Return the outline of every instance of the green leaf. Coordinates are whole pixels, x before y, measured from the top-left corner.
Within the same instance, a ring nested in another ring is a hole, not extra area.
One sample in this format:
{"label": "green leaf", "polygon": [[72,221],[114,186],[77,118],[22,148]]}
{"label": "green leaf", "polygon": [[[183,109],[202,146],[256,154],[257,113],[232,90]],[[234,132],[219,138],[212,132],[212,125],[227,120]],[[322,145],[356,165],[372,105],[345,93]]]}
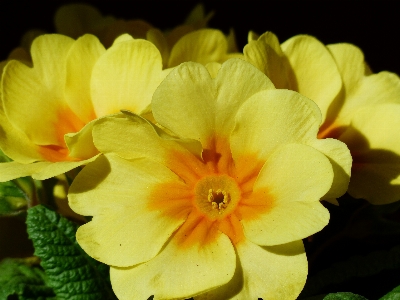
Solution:
{"label": "green leaf", "polygon": [[33,242],[35,249],[35,254],[42,259],[41,264],[48,278],[48,285],[52,287],[57,295],[57,299],[82,300],[86,300],[117,299],[112,291],[109,279],[109,267],[89,257],[81,248],[76,241],[75,234],[77,225],[42,205],[38,205],[28,210],[27,223],[29,237]]}
{"label": "green leaf", "polygon": [[26,210],[28,206],[29,199],[25,193],[15,181],[11,181],[7,182],[0,182],[0,216],[5,215],[15,215],[20,213]]}
{"label": "green leaf", "polygon": [[338,293],[331,293],[327,295],[322,299],[326,300],[366,300],[368,299],[364,297],[359,295],[348,292],[342,292]]}
{"label": "green leaf", "polygon": [[17,299],[21,300],[48,299],[54,299],[55,294],[51,288],[46,285],[45,275],[43,271],[37,267],[34,267],[29,259],[5,259],[0,264],[0,300],[7,300],[9,296],[17,296]]}
{"label": "green leaf", "polygon": [[379,299],[380,300],[400,300],[400,286],[399,286],[395,288],[390,292],[384,296]]}

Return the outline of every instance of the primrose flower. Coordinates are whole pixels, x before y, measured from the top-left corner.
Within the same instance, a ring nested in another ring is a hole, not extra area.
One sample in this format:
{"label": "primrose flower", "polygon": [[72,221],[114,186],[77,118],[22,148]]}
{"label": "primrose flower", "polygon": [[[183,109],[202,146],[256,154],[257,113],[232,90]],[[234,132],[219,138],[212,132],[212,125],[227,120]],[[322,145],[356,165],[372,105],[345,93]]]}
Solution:
{"label": "primrose flower", "polygon": [[134,40],[128,36],[121,36],[107,51],[95,36],[86,35],[76,40],[60,35],[43,35],[34,40],[31,51],[33,67],[17,60],[9,60],[3,71],[1,87],[2,102],[0,106],[0,148],[14,161],[0,164],[0,181],[6,181],[19,177],[31,175],[38,179],[44,179],[61,174],[94,159],[99,152],[94,146],[91,133],[94,120],[109,114],[117,113],[122,109],[128,109],[139,114],[147,110],[153,93],[166,74],[162,69],[162,63],[160,53],[152,43],[142,40]]}
{"label": "primrose flower", "polygon": [[325,46],[313,37],[302,35],[293,37],[280,45],[278,40],[274,34],[268,32],[261,35],[258,39],[250,32],[249,42],[244,49],[245,59],[265,73],[278,88],[285,88],[297,91],[315,101],[321,110],[323,121],[319,130],[318,138],[336,138],[346,143],[352,154],[353,161],[351,173],[351,178],[348,190],[349,194],[356,198],[363,198],[374,204],[384,204],[400,200],[400,149],[398,128],[400,117],[400,81],[398,76],[389,72],[381,72],[377,74],[373,74],[365,62],[361,50],[350,44],[337,44]]}
{"label": "primrose flower", "polygon": [[219,67],[207,69],[202,65],[190,62],[182,64],[171,71],[154,93],[152,103],[154,117],[158,124],[175,134],[170,135],[141,117],[128,113],[103,118],[94,124],[93,135],[95,146],[104,154],[88,165],[78,174],[70,188],[69,199],[71,208],[80,215],[93,216],[91,221],[77,229],[77,241],[90,256],[111,266],[111,282],[118,299],[146,299],[153,294],[156,299],[182,299],[192,297],[196,299],[295,299],[303,288],[307,275],[307,261],[301,239],[321,230],[328,222],[329,214],[319,200],[330,191],[335,174],[330,161],[318,148],[328,153],[340,152],[346,164],[350,155],[344,143],[333,139],[317,140],[317,134],[321,120],[320,111],[314,102],[295,92],[287,90],[277,90],[266,76],[251,65],[239,59],[230,59]]}

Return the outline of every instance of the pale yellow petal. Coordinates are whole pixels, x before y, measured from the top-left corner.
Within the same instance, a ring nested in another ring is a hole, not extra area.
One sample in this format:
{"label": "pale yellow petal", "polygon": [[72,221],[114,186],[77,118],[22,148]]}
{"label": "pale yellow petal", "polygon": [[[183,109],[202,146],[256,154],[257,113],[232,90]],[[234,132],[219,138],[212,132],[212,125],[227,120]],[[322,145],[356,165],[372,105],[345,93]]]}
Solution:
{"label": "pale yellow petal", "polygon": [[249,31],[248,34],[248,38],[247,36],[248,43],[251,41],[255,41],[259,38],[259,34],[258,34],[253,31]]}
{"label": "pale yellow petal", "polygon": [[336,119],[332,126],[338,127],[341,126],[346,126],[350,124],[352,116],[356,114],[358,109],[368,105],[388,103],[400,103],[400,79],[396,74],[384,71],[379,73],[366,76],[368,72],[364,61],[364,57],[360,49],[350,44],[335,44],[328,47],[338,66],[341,75],[343,79],[344,89],[344,93],[340,100],[340,109],[337,113]]}
{"label": "pale yellow petal", "polygon": [[138,39],[114,44],[105,54],[100,57],[93,69],[91,85],[91,90],[93,105],[97,116],[99,117],[118,112],[123,109],[139,113],[145,109],[150,103],[153,93],[162,80],[164,75],[162,71],[162,61],[160,53],[154,45],[147,41]]}
{"label": "pale yellow petal", "polygon": [[287,89],[291,88],[290,79],[290,67],[287,59],[281,50],[279,42],[276,36],[270,32],[266,32],[256,40],[252,40],[245,46],[243,51],[245,60],[249,62],[270,78],[276,88],[283,89],[283,88]]}
{"label": "pale yellow petal", "polygon": [[5,154],[12,159],[21,163],[26,164],[34,162],[42,159],[42,156],[38,153],[38,149],[36,145],[28,138],[24,132],[13,126],[5,115],[2,107],[0,107],[0,147]]}
{"label": "pale yellow petal", "polygon": [[328,210],[319,202],[303,202],[293,201],[289,203],[278,204],[264,215],[257,219],[251,220],[242,220],[245,236],[251,241],[259,245],[278,245],[306,238],[322,230],[328,224],[330,215]]}
{"label": "pale yellow petal", "polygon": [[216,101],[215,120],[216,132],[220,135],[225,136],[229,136],[234,126],[235,119],[234,117],[241,106],[244,103],[252,96],[260,91],[275,89],[271,81],[262,73],[250,64],[238,59],[231,59],[224,63],[219,71],[215,80],[216,94]]}
{"label": "pale yellow petal", "polygon": [[69,133],[65,135],[65,141],[69,151],[69,156],[78,159],[83,160],[91,158],[99,153],[95,146],[93,142],[92,132],[93,126],[96,120],[94,120],[84,126],[79,132],[75,133]]}
{"label": "pale yellow petal", "polygon": [[271,208],[253,218],[240,217],[246,237],[253,242],[262,245],[274,245],[286,243],[305,238],[321,230],[329,222],[329,213],[319,201],[331,187],[333,176],[331,163],[323,154],[309,146],[300,144],[289,144],[280,148],[269,157],[259,174],[253,188],[254,193],[265,191],[266,204]]}
{"label": "pale yellow petal", "polygon": [[345,43],[339,43],[337,44],[332,44],[327,46],[328,49],[335,61],[342,78],[344,87],[347,90],[357,85],[363,78],[365,74],[365,69],[364,56],[362,52],[359,48],[354,45]]}
{"label": "pale yellow petal", "polygon": [[306,281],[308,269],[307,259],[303,247],[302,241],[298,241],[283,245],[266,247],[261,247],[248,241],[245,241],[237,246],[238,261],[234,277],[227,284],[203,294],[194,297],[195,300],[248,299],[261,299],[265,300],[288,299],[296,299],[303,288]]}
{"label": "pale yellow petal", "polygon": [[0,182],[4,182],[18,178],[27,176],[31,176],[34,173],[49,165],[49,163],[47,162],[41,162],[28,164],[24,164],[14,161],[10,162],[8,162],[0,163]]}
{"label": "pale yellow petal", "polygon": [[[205,67],[194,63],[185,63],[173,70],[156,91],[153,98],[153,114],[159,123],[182,137],[192,137],[202,142],[203,148],[207,148],[211,138],[215,135],[228,136],[234,127],[234,119],[236,112],[247,99],[257,92],[274,88],[269,79],[250,64],[238,59],[232,59],[223,63],[214,81]],[[170,107],[176,107],[172,111]]]}
{"label": "pale yellow petal", "polygon": [[283,203],[296,201],[303,202],[318,201],[330,189],[333,178],[333,173],[332,166],[328,158],[322,153],[310,146],[306,145],[293,143],[284,145],[278,149],[268,158],[260,172],[254,185],[254,191],[261,189],[266,189],[273,199],[273,205],[278,205],[278,203]]}
{"label": "pale yellow petal", "polygon": [[97,155],[95,156],[85,160],[77,161],[72,161],[50,162],[44,162],[42,163],[45,167],[37,171],[31,175],[33,179],[42,180],[48,179],[50,178],[64,173],[69,171],[73,169],[87,164],[93,161],[97,158]]}
{"label": "pale yellow petal", "polygon": [[394,202],[400,200],[400,141],[399,137],[400,117],[400,104],[383,104],[370,106],[359,110],[352,120],[351,126],[339,137],[349,148],[353,157],[352,175],[350,180],[349,193],[354,197],[359,198],[363,198],[374,204],[385,204]]}
{"label": "pale yellow petal", "polygon": [[105,117],[97,121],[93,131],[94,140],[97,148],[103,153],[114,153],[123,158],[128,159],[132,159],[141,157],[145,157],[163,164],[166,158],[170,155],[172,151],[184,152],[189,153],[189,151],[198,157],[201,157],[202,148],[200,143],[194,140],[176,139],[166,135],[162,137],[155,127],[146,120],[136,115],[119,114],[114,116]]}
{"label": "pale yellow petal", "polygon": [[339,197],[343,195],[347,190],[350,179],[352,162],[352,158],[349,150],[345,143],[335,139],[328,139],[319,139],[310,141],[308,144],[322,153],[330,160],[334,174],[332,185],[330,189],[321,199],[324,200],[335,203],[335,201],[329,199],[334,199]]}
{"label": "pale yellow petal", "polygon": [[122,42],[131,41],[135,39],[129,34],[125,33],[126,34],[122,34],[116,38],[113,42],[113,45],[115,45]]}
{"label": "pale yellow petal", "polygon": [[[69,202],[72,209],[82,215],[94,215],[92,221],[78,229],[77,236],[78,242],[87,253],[96,259],[110,265],[125,267],[144,262],[154,257],[172,234],[185,220],[189,211],[181,211],[177,214],[171,216],[158,208],[152,208],[151,201],[158,200],[151,198],[152,187],[156,187],[158,183],[171,182],[184,186],[175,174],[165,167],[149,160],[141,159],[130,161],[123,160],[117,156],[110,155],[106,156],[101,156],[94,162],[85,167],[78,175],[71,186],[69,193]],[[119,200],[110,202],[110,197]]]}
{"label": "pale yellow petal", "polygon": [[327,113],[331,104],[342,88],[342,80],[336,63],[326,46],[313,37],[305,35],[299,35],[288,40],[282,44],[282,48],[290,64],[294,77],[291,83],[291,89],[295,90],[316,102],[321,110],[323,122],[327,117]]}
{"label": "pale yellow petal", "polygon": [[166,38],[165,37],[162,32],[158,29],[151,29],[147,31],[146,35],[146,39],[154,44],[160,52],[160,53],[162,57],[163,67],[167,68],[168,64],[169,54],[169,50]]}
{"label": "pale yellow petal", "polygon": [[153,295],[155,299],[184,299],[207,291],[227,283],[232,277],[235,271],[236,263],[236,255],[232,245],[228,237],[220,233],[218,238],[212,243],[204,245],[200,244],[196,244],[190,247],[183,248],[175,243],[173,238],[166,246],[156,257],[145,263],[129,268],[121,268],[111,267],[110,274],[113,289],[119,299],[132,299],[132,294],[139,299],[146,299]]}
{"label": "pale yellow petal", "polygon": [[249,154],[253,154],[258,157],[261,161],[265,161],[276,148],[287,143],[306,143],[315,139],[318,131],[321,119],[320,111],[314,102],[296,92],[285,90],[269,90],[267,91],[262,91],[252,96],[239,110],[236,117],[236,126],[231,136],[231,148],[234,160],[237,161],[240,157],[244,157]]}
{"label": "pale yellow petal", "polygon": [[224,59],[227,52],[227,40],[221,31],[212,29],[201,29],[185,35],[181,38],[178,41],[173,47],[171,51],[168,63],[168,67],[174,67],[184,62],[191,61],[203,64],[204,65],[212,61],[223,62]]}
{"label": "pale yellow petal", "polygon": [[212,79],[214,79],[216,78],[219,71],[221,67],[221,64],[216,62],[211,62],[207,64],[206,63],[206,67],[208,71],[209,72]]}
{"label": "pale yellow petal", "polygon": [[93,67],[98,59],[106,50],[95,36],[91,35],[85,35],[79,38],[72,46],[67,57],[67,73],[65,91],[65,98],[69,106],[83,122],[87,123],[96,118],[93,107],[90,91],[90,81]]}
{"label": "pale yellow petal", "polygon": [[10,61],[5,68],[2,79],[2,94],[4,110],[8,118],[13,125],[25,133],[30,140],[37,144],[44,145],[52,144],[59,145],[63,143],[58,132],[60,119],[63,119],[68,109],[64,100],[64,90],[66,74],[65,65],[66,57],[67,53],[73,42],[72,39],[59,35],[45,35],[37,38],[34,42],[31,50],[34,67],[30,68],[24,64],[18,61]]}
{"label": "pale yellow petal", "polygon": [[158,123],[170,130],[179,136],[191,138],[198,140],[202,143],[203,147],[209,142],[209,138],[214,134],[215,124],[214,114],[216,109],[215,90],[211,76],[204,66],[192,62],[188,62],[172,70],[155,92],[152,101],[153,114]]}

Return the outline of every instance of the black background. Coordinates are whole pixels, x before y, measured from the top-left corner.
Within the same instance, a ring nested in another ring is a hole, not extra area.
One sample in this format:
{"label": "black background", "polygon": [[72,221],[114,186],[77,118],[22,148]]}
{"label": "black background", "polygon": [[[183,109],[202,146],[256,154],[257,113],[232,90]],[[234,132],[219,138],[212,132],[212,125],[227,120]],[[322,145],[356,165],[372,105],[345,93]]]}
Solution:
{"label": "black background", "polygon": [[[340,1],[321,0],[317,1],[202,1],[207,12],[214,10],[215,14],[208,27],[219,28],[227,34],[230,28],[234,28],[240,50],[246,44],[248,31],[252,30],[258,33],[269,31],[276,33],[281,42],[297,34],[306,34],[313,35],[326,44],[344,42],[353,43],[362,49],[369,65],[374,72],[386,70],[400,73],[399,46],[400,27],[399,12],[395,1]],[[5,59],[10,51],[19,45],[20,39],[27,30],[37,28],[54,33],[53,16],[58,7],[67,3],[76,3],[76,1],[0,1],[0,60]],[[144,19],[160,29],[171,28],[182,23],[188,13],[198,1],[130,1],[79,1],[96,6],[103,14],[126,19]],[[345,285],[332,287],[325,292],[349,291],[363,295],[370,299],[377,299],[400,283],[400,273],[392,270],[367,278],[356,279]],[[310,275],[329,265],[334,261],[372,249],[376,250],[395,246],[399,241],[368,240],[352,242],[344,239],[314,263],[310,254]],[[325,232],[335,231],[332,226],[340,227],[351,212],[341,208],[330,208],[332,221]],[[356,202],[355,211],[362,204]],[[312,250],[313,246],[306,243],[306,247]],[[318,235],[314,238],[318,244]]]}
{"label": "black background", "polygon": [[[234,1],[203,1],[207,11],[215,10],[215,15],[208,25],[222,30],[226,33],[233,27],[236,32],[240,50],[246,44],[248,30],[253,30],[261,34],[268,30],[276,33],[281,42],[294,35],[305,33],[316,37],[326,44],[342,42],[352,43],[360,47],[364,52],[367,60],[374,72],[385,70],[400,73],[400,62],[398,55],[400,47],[398,41],[400,34],[399,10],[396,5],[396,1],[333,1],[329,0],[311,1]],[[17,46],[23,33],[32,28],[39,28],[54,33],[53,17],[56,10],[61,4],[78,2],[76,1],[6,1],[2,0],[0,8],[0,59],[4,59],[12,48]],[[97,1],[79,1],[94,5],[104,14],[127,19],[143,18],[161,29],[174,27],[182,22],[186,15],[197,2],[192,0],[183,1]]]}

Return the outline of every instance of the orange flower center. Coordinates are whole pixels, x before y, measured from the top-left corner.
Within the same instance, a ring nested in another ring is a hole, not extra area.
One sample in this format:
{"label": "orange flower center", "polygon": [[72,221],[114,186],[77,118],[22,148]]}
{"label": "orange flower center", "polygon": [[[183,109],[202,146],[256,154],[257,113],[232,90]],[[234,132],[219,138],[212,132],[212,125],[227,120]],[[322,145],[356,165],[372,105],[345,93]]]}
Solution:
{"label": "orange flower center", "polygon": [[199,180],[195,187],[195,204],[200,211],[207,215],[210,220],[222,219],[234,211],[241,197],[241,191],[234,179],[226,175],[210,175],[212,176],[207,176]]}
{"label": "orange flower center", "polygon": [[175,234],[174,239],[180,246],[184,247],[199,243],[202,244],[212,242],[221,234],[227,235],[235,245],[244,239],[243,229],[240,220],[257,218],[261,214],[270,210],[273,205],[273,198],[266,190],[260,189],[253,191],[253,185],[264,163],[251,154],[233,160],[229,144],[226,139],[219,137],[211,140],[209,149],[203,150],[202,160],[192,154],[172,151],[167,161],[166,165],[185,182],[176,182],[161,183],[157,185],[152,194],[151,209],[160,210],[167,216],[171,218],[187,218]]}

